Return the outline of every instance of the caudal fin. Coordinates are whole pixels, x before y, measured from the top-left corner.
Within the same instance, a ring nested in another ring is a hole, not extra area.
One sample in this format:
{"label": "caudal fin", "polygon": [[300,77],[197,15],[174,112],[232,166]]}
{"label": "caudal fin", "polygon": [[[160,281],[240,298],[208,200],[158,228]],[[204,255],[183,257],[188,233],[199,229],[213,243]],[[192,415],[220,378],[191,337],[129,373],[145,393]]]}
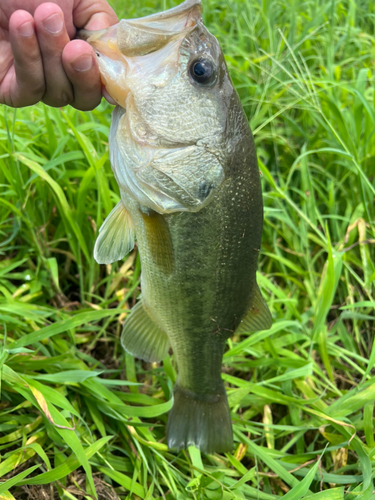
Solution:
{"label": "caudal fin", "polygon": [[185,449],[189,446],[194,445],[203,452],[208,453],[220,453],[233,451],[233,438],[230,414],[226,394],[224,390],[220,394],[214,395],[207,395],[195,394],[176,385],[174,391],[174,404],[169,414],[167,428],[167,441],[169,449],[178,450]]}

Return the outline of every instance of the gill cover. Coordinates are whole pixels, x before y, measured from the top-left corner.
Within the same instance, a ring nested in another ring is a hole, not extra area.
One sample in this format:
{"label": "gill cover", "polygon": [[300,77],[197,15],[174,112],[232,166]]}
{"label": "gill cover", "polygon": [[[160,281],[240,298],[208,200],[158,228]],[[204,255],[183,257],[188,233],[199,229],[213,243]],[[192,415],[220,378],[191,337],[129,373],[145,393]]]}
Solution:
{"label": "gill cover", "polygon": [[[88,41],[96,50],[103,83],[108,93],[118,104],[113,114],[109,140],[111,164],[122,194],[130,196],[142,205],[162,214],[183,211],[197,212],[212,199],[216,189],[224,179],[224,171],[218,157],[210,149],[202,136],[206,134],[216,136],[222,132],[224,127],[208,128],[198,123],[188,128],[183,126],[187,116],[184,106],[190,107],[184,100],[184,90],[196,84],[186,70],[186,49],[183,44],[189,46],[191,33],[198,30],[208,36],[201,42],[210,48],[209,35],[203,25],[201,15],[201,2],[197,0],[188,0],[178,6],[165,12],[133,20],[123,20],[108,29],[95,32],[80,31],[80,36]],[[202,78],[201,73],[205,66],[199,61],[196,65],[197,81]],[[200,112],[199,102],[195,100],[196,112]],[[213,117],[217,114],[214,108],[211,112]]]}

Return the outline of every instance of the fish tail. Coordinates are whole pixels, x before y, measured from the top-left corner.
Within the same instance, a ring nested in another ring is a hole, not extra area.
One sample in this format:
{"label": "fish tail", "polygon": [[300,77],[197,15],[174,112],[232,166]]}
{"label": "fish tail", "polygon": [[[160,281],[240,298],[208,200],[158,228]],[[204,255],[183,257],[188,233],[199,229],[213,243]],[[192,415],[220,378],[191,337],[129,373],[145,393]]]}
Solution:
{"label": "fish tail", "polygon": [[200,449],[203,453],[220,453],[233,451],[233,437],[230,413],[224,386],[219,394],[209,395],[198,394],[180,387],[176,384],[174,390],[174,404],[168,417],[167,432],[167,437],[168,447],[178,451],[187,447],[193,445]]}

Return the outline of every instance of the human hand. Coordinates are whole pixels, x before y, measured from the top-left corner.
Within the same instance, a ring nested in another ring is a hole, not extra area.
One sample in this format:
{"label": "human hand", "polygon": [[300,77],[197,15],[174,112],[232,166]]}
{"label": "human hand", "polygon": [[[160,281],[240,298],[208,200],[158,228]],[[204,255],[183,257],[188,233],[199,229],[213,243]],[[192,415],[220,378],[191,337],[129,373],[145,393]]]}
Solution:
{"label": "human hand", "polygon": [[51,106],[58,107],[69,104],[80,110],[89,110],[95,108],[101,101],[101,82],[98,66],[94,52],[90,45],[81,40],[72,40],[76,32],[76,28],[83,28],[91,30],[103,29],[118,22],[115,13],[105,0],[54,0],[54,3],[43,3],[43,0],[0,0],[0,103],[13,107],[29,106],[41,101]]}

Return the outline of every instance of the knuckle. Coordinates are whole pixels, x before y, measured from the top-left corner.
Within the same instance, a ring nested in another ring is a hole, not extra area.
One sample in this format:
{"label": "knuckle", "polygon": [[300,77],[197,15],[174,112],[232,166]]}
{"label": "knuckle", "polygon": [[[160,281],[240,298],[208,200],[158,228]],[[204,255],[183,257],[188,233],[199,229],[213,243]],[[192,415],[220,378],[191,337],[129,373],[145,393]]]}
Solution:
{"label": "knuckle", "polygon": [[46,104],[52,107],[62,107],[73,103],[74,99],[72,92],[67,91],[63,89],[59,95],[55,93],[50,93],[47,91],[44,95],[42,101]]}
{"label": "knuckle", "polygon": [[31,93],[37,101],[41,100],[45,92],[45,86],[43,81],[37,81],[30,89]]}
{"label": "knuckle", "polygon": [[19,96],[16,97],[10,96],[7,98],[3,100],[5,101],[1,103],[4,104],[10,107],[15,108],[21,108],[23,107],[35,105],[39,100],[40,99],[30,98],[30,97],[26,99]]}
{"label": "knuckle", "polygon": [[31,69],[38,68],[40,68],[42,64],[41,56],[39,51],[36,47],[32,47],[32,50],[30,50],[26,53],[22,54],[22,58],[18,56],[19,57],[15,58],[16,64],[25,67],[25,66]]}
{"label": "knuckle", "polygon": [[72,104],[73,107],[78,110],[83,111],[91,111],[97,107],[100,103],[101,102],[101,98],[95,98],[88,101],[80,101],[79,99],[75,99],[75,100]]}

